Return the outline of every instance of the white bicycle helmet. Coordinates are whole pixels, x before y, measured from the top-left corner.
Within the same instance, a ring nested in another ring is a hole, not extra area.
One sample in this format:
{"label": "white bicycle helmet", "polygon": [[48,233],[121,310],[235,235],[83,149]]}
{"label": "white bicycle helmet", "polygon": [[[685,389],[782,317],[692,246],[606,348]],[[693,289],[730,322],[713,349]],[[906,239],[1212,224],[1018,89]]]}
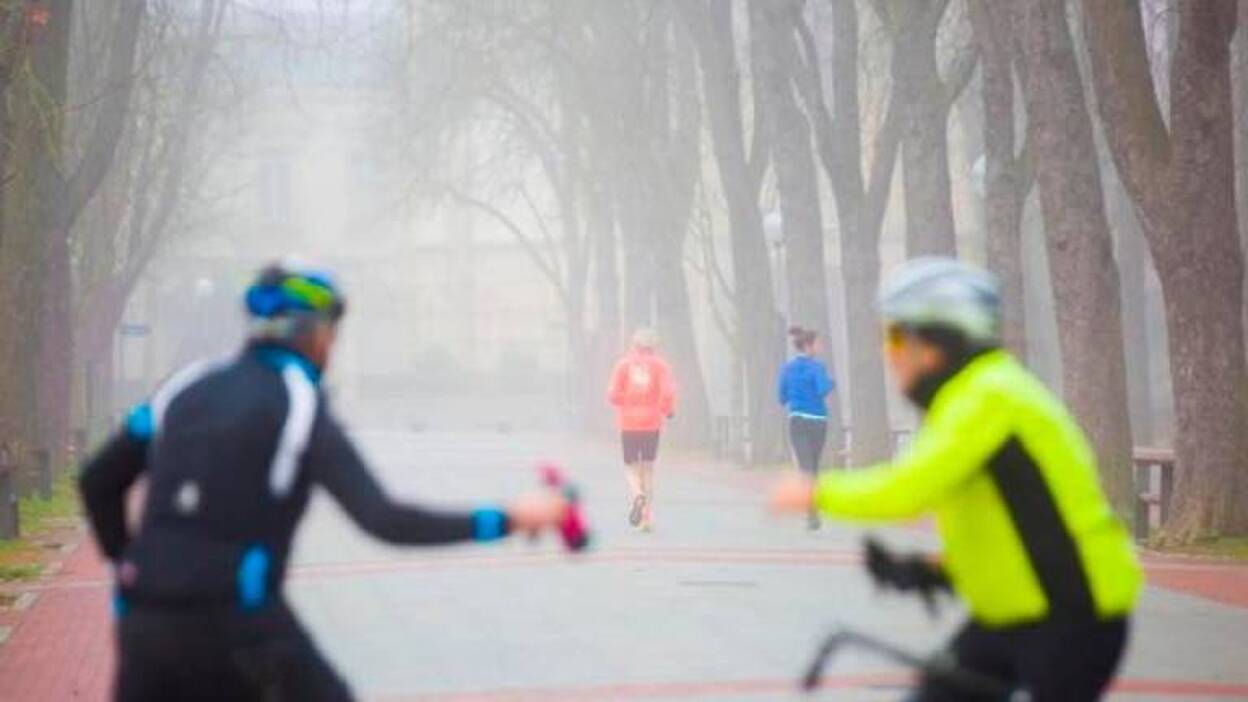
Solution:
{"label": "white bicycle helmet", "polygon": [[937,257],[920,257],[907,262],[896,269],[881,286],[879,297],[880,312],[886,324],[915,329],[926,328],[942,328],[960,332],[969,341],[976,344],[995,345],[1001,342],[1001,310],[999,284],[995,275],[983,269],[951,258]]}

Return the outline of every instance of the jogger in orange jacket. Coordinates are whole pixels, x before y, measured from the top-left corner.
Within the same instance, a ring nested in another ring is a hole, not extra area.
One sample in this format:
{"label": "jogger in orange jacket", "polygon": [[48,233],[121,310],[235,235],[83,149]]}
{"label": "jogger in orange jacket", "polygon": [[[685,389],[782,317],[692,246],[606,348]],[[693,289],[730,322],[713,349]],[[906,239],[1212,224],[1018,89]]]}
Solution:
{"label": "jogger in orange jacket", "polygon": [[657,338],[652,330],[640,329],[634,334],[632,349],[615,365],[608,388],[608,400],[616,409],[630,494],[630,524],[648,532],[653,524],[654,468],[661,429],[665,421],[673,417],[676,404],[676,391],[670,367],[656,352]]}

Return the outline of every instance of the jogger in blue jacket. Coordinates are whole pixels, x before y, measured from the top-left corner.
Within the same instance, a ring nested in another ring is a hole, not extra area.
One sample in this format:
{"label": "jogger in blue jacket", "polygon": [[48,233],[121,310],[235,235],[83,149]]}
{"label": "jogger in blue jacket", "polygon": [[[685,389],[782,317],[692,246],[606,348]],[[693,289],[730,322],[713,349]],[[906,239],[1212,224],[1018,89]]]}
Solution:
{"label": "jogger in blue jacket", "polygon": [[[816,357],[820,349],[820,342],[816,331],[795,326],[788,330],[797,355],[783,366],[778,383],[778,400],[788,410],[790,442],[795,460],[802,471],[817,477],[826,440],[828,415],[827,397],[836,388],[825,364]],[[808,524],[812,530],[820,528],[819,517],[812,511]]]}

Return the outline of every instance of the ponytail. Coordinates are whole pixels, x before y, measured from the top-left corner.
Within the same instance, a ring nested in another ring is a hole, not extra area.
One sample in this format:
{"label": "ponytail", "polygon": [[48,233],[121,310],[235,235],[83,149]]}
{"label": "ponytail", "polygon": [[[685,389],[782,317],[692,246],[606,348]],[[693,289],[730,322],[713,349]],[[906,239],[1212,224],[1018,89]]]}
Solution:
{"label": "ponytail", "polygon": [[791,338],[794,348],[799,352],[806,352],[814,343],[818,336],[817,332],[811,329],[806,329],[800,326],[795,325],[789,328],[788,333]]}

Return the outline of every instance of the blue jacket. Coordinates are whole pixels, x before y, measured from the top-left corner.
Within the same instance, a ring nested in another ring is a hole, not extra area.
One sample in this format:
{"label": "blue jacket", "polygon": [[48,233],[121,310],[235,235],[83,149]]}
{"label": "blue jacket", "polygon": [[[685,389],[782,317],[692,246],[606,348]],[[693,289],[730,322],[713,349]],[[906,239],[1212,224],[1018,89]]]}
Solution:
{"label": "blue jacket", "polygon": [[788,362],[783,368],[778,381],[778,394],[780,403],[788,408],[790,415],[825,418],[829,415],[825,398],[836,387],[824,363],[810,356],[799,355]]}

